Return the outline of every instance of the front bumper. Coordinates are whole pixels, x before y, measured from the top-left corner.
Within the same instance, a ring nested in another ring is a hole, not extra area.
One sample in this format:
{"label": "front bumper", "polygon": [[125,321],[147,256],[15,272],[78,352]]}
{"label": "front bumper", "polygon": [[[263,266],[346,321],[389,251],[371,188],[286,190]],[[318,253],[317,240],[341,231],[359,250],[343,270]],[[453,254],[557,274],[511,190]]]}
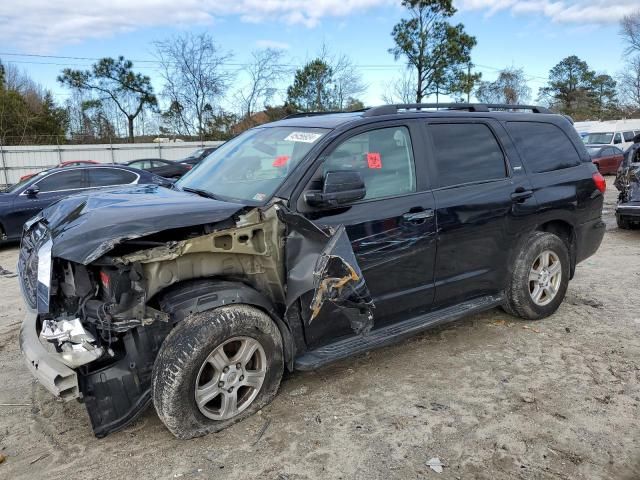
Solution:
{"label": "front bumper", "polygon": [[36,328],[38,315],[34,312],[28,312],[21,326],[19,344],[27,365],[32,374],[46,389],[56,396],[68,401],[79,397],[78,377],[75,371],[63,364],[54,354],[50,353],[40,341]]}

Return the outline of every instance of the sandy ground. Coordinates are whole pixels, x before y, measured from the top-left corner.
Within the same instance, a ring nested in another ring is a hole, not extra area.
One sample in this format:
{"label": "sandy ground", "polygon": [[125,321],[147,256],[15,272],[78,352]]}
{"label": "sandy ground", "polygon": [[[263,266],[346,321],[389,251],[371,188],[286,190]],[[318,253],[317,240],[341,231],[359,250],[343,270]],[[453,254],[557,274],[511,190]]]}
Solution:
{"label": "sandy ground", "polygon": [[[59,402],[33,381],[20,356],[17,340],[23,308],[16,279],[0,275],[0,403],[26,406],[0,406],[0,452],[8,457],[0,467],[0,479],[54,479],[195,478],[296,480],[301,479],[596,479],[640,479],[640,231],[618,231],[612,214],[616,193],[610,177],[606,211],[608,230],[599,253],[579,266],[566,300],[554,317],[528,324],[495,310],[431,331],[403,343],[331,366],[315,373],[297,373],[284,379],[279,396],[261,413],[221,433],[189,441],[177,441],[166,431],[151,408],[138,423],[101,441],[93,437],[83,405]],[[18,248],[0,249],[0,265],[13,272]],[[425,465],[434,456],[446,465],[440,475]]]}

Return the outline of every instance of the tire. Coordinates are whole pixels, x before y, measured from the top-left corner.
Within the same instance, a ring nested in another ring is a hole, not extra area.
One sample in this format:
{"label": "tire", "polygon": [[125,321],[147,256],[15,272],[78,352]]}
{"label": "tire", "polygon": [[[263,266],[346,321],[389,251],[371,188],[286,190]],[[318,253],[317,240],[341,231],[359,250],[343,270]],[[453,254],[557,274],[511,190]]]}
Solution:
{"label": "tire", "polygon": [[[534,232],[524,243],[515,261],[510,281],[506,290],[506,301],[503,307],[506,312],[518,317],[528,320],[538,320],[549,316],[556,311],[564,299],[568,285],[570,269],[570,260],[567,245],[562,239],[552,233],[542,232]],[[547,252],[550,266],[544,267],[544,258]],[[559,278],[551,273],[557,270],[556,262],[560,266]],[[541,282],[548,284],[548,288],[540,288]],[[529,280],[533,276],[540,280]],[[538,301],[534,301],[534,296],[539,297]],[[551,295],[552,290],[556,293]]]}
{"label": "tire", "polygon": [[631,223],[627,217],[620,215],[616,215],[616,221],[618,228],[626,230],[631,229],[632,227]]}
{"label": "tire", "polygon": [[[252,306],[237,304],[191,315],[177,325],[166,338],[157,356],[152,372],[152,397],[158,415],[167,428],[179,439],[188,439],[220,431],[251,415],[271,402],[278,390],[284,369],[282,337],[277,327],[267,314]],[[241,351],[234,353],[234,348],[240,348],[254,343],[260,345],[248,362],[238,369],[233,356],[240,358]],[[220,348],[228,360],[227,373],[213,364],[220,365]],[[200,406],[196,401],[196,394],[201,401],[209,397],[215,389],[221,392]],[[234,393],[237,401],[237,413],[229,406]],[[243,385],[244,374],[248,376],[244,382],[252,381],[254,386]]]}

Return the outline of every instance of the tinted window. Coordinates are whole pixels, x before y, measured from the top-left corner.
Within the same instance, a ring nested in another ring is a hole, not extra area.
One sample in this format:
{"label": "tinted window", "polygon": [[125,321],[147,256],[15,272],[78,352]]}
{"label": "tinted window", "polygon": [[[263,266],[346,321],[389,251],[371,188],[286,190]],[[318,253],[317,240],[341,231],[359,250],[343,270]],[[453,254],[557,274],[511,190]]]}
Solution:
{"label": "tinted window", "polygon": [[479,124],[431,124],[429,128],[433,141],[435,152],[435,160],[438,171],[438,186],[445,186],[504,178],[506,174],[504,155],[495,137],[487,125]]}
{"label": "tinted window", "polygon": [[623,137],[625,142],[629,142],[633,141],[634,133],[633,131],[626,131],[628,132],[623,132]]}
{"label": "tinted window", "polygon": [[84,179],[84,170],[70,170],[66,171],[54,173],[41,180],[36,184],[40,191],[41,192],[50,192],[62,190],[69,190],[74,189],[87,188],[87,185]]}
{"label": "tinted window", "polygon": [[96,187],[128,184],[134,181],[138,177],[133,173],[125,170],[105,168],[96,168],[92,169],[88,169],[90,187]]}
{"label": "tinted window", "polygon": [[153,167],[161,167],[166,166],[171,164],[171,162],[160,160],[154,160],[152,161]]}
{"label": "tinted window", "polygon": [[151,161],[149,160],[139,160],[141,161],[136,161],[129,164],[129,166],[136,168],[145,170],[148,169],[152,168],[151,165]]}
{"label": "tinted window", "polygon": [[614,137],[614,141],[613,142],[614,144],[618,144],[622,143],[622,138],[620,133],[616,133]]}
{"label": "tinted window", "polygon": [[514,140],[518,151],[525,161],[527,169],[533,173],[547,172],[575,166],[581,162],[577,151],[565,133],[559,128],[553,124],[530,122],[509,122],[506,127]]}
{"label": "tinted window", "polygon": [[391,127],[367,132],[350,138],[336,148],[326,160],[323,165],[324,173],[331,171],[354,170],[359,171],[365,183],[367,199],[394,196],[414,192],[416,187],[413,155],[410,135],[407,127]]}

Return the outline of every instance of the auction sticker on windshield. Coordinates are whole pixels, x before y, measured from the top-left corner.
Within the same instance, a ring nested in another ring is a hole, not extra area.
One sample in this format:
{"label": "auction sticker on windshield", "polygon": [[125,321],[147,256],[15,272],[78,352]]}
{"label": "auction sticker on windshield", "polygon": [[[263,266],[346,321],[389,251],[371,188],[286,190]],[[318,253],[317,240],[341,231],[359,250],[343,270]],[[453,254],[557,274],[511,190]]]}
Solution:
{"label": "auction sticker on windshield", "polygon": [[305,132],[292,132],[284,139],[285,141],[298,142],[309,143],[313,143],[323,135],[319,133]]}

